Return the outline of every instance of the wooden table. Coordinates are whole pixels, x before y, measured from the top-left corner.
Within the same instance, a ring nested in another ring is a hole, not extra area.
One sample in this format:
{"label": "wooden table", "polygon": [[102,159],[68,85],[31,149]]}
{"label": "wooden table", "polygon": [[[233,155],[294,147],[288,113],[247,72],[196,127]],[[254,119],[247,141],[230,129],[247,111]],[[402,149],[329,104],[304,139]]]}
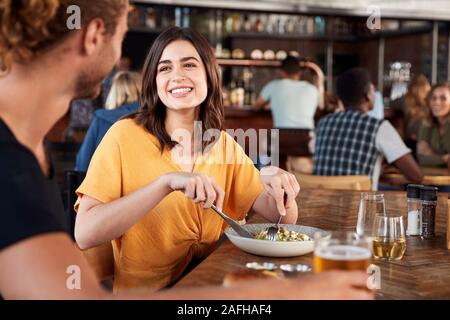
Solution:
{"label": "wooden table", "polygon": [[[376,292],[376,299],[450,299],[450,250],[446,249],[447,193],[440,193],[437,212],[436,225],[437,238],[430,240],[422,240],[418,238],[407,237],[407,251],[402,260],[393,262],[378,261],[373,259],[372,263],[380,267],[381,271],[381,289]],[[298,198],[299,208],[299,224],[317,227],[329,230],[354,230],[357,219],[357,209],[361,192],[353,191],[313,190],[303,190]],[[192,271],[176,284],[174,288],[184,288],[197,286],[220,285],[224,277],[227,273],[244,269],[247,262],[273,262],[278,264],[287,263],[299,263],[312,265],[313,254],[290,258],[277,258],[261,257],[245,253],[226,240],[223,244]],[[388,212],[406,214],[406,193],[397,191],[384,192]],[[262,221],[254,218],[253,223]]]}
{"label": "wooden table", "polygon": [[[440,186],[450,186],[450,171],[445,167],[420,167],[424,175],[424,179],[421,183],[427,185]],[[390,185],[397,186],[402,186],[412,182],[409,182],[396,168],[390,167],[382,171],[383,172],[380,177],[380,182]]]}

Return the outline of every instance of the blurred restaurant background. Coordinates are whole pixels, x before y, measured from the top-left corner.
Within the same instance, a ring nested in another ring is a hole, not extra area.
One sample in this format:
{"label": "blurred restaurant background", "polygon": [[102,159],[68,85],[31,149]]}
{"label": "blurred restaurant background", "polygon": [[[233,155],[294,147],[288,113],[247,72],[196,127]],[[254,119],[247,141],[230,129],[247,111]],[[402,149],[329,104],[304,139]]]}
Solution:
{"label": "blurred restaurant background", "polygon": [[[360,67],[368,70],[378,95],[378,116],[389,120],[401,135],[405,138],[404,109],[404,100],[413,77],[423,75],[431,85],[450,79],[450,27],[450,2],[442,0],[428,1],[389,0],[381,1],[359,0],[336,1],[332,0],[272,0],[221,1],[209,0],[132,1],[129,13],[129,30],[123,44],[123,54],[116,71],[140,71],[149,48],[160,32],[170,26],[192,28],[206,36],[215,52],[222,73],[223,93],[225,108],[225,128],[260,129],[274,129],[271,110],[267,107],[256,111],[253,106],[264,85],[277,77],[281,61],[289,55],[298,57],[300,61],[313,63],[320,67],[324,75],[324,108],[316,111],[315,118],[316,126],[321,117],[336,110],[335,79],[349,68]],[[55,126],[47,136],[50,151],[54,160],[58,181],[62,190],[66,189],[67,183],[66,171],[74,168],[77,153],[94,116],[96,110],[105,108],[112,76],[104,82],[102,94],[95,100],[74,101],[69,111]],[[291,156],[305,158],[307,162],[299,168],[308,174],[308,164],[311,158],[311,149],[307,148],[314,131],[309,128],[305,132],[280,136],[280,166],[286,168],[286,160]],[[408,181],[392,185],[402,188]]]}

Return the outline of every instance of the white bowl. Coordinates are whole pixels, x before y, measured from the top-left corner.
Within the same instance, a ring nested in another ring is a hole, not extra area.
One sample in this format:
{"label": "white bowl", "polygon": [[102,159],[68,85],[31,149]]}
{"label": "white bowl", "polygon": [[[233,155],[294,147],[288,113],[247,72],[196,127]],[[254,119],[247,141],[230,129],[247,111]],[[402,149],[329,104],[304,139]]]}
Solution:
{"label": "white bowl", "polygon": [[[324,232],[324,230],[317,228],[299,225],[279,224],[282,226],[291,231],[299,232],[307,235],[312,239],[308,241],[280,241],[260,240],[241,237],[230,227],[225,230],[225,233],[232,243],[243,251],[260,256],[275,257],[290,257],[303,255],[312,252],[314,248],[314,243],[313,239],[316,232]],[[274,224],[247,224],[242,226],[254,235]]]}

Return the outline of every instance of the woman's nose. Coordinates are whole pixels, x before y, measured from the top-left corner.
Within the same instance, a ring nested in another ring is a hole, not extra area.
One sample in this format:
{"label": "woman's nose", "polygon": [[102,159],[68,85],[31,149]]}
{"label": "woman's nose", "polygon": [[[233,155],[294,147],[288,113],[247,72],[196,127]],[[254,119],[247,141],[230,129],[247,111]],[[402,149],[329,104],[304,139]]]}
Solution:
{"label": "woman's nose", "polygon": [[185,81],[185,77],[180,75],[178,75],[174,76],[171,80],[172,82],[176,82],[176,83]]}
{"label": "woman's nose", "polygon": [[173,71],[173,78],[171,79],[176,80],[183,80],[185,77],[184,71],[183,69],[179,67],[175,67]]}

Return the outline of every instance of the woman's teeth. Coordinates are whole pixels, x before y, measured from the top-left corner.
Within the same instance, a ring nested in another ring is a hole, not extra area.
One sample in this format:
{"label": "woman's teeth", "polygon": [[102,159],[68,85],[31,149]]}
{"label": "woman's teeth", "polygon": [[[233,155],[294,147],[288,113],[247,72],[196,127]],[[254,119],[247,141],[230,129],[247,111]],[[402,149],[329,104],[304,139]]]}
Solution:
{"label": "woman's teeth", "polygon": [[179,89],[174,89],[170,92],[173,94],[180,94],[184,93],[189,92],[193,89],[191,88],[177,88]]}

